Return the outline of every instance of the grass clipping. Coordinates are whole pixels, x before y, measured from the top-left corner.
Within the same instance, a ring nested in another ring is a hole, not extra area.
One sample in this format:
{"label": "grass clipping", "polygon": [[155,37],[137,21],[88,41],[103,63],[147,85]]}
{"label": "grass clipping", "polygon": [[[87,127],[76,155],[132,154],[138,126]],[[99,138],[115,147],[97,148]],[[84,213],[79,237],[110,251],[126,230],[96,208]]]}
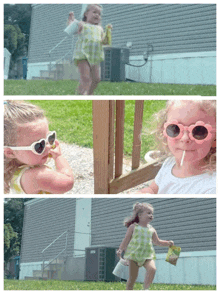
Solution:
{"label": "grass clipping", "polygon": [[181,251],[181,248],[176,246],[171,246],[168,251],[166,258],[166,261],[172,264],[172,265],[176,265],[178,259]]}

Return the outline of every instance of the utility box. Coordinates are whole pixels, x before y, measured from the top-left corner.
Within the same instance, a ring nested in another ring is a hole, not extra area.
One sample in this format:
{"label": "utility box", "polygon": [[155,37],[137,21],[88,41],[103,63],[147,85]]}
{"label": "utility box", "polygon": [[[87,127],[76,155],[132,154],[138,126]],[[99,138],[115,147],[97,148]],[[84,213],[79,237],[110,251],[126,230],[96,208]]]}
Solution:
{"label": "utility box", "polygon": [[127,48],[123,48],[105,47],[104,49],[105,59],[101,64],[101,80],[103,81],[107,81],[116,82],[125,81],[125,64],[130,62],[129,61],[129,49]]}
{"label": "utility box", "polygon": [[89,247],[85,249],[86,251],[86,255],[85,276],[85,280],[88,281],[105,281],[107,282],[118,281],[118,278],[114,275],[112,273],[116,264],[117,260],[116,249],[118,248],[113,248],[98,246],[100,247]]}

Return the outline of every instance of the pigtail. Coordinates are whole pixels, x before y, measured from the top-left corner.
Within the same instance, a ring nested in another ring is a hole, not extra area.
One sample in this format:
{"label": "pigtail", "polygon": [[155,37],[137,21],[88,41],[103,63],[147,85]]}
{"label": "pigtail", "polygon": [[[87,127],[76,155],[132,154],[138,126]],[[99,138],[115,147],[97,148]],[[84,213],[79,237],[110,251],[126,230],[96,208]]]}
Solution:
{"label": "pigtail", "polygon": [[142,207],[142,204],[138,202],[136,202],[133,206],[133,212],[132,216],[125,218],[124,222],[124,226],[126,226],[128,228],[131,224],[135,223],[139,223],[139,218],[138,214],[140,211]]}
{"label": "pigtail", "polygon": [[142,203],[136,202],[133,206],[133,212],[132,216],[125,218],[124,222],[124,226],[128,228],[131,224],[135,223],[139,223],[139,218],[138,214],[139,214],[143,212],[145,208],[149,207],[149,208],[153,209],[153,206],[151,204],[147,203]]}

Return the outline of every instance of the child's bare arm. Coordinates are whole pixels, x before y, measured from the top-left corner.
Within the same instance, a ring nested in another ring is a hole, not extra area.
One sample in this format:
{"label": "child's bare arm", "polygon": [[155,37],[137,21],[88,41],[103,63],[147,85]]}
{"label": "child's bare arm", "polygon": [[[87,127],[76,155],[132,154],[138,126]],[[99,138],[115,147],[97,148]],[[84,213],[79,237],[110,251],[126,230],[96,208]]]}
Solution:
{"label": "child's bare arm", "polygon": [[36,194],[42,191],[54,194],[62,194],[68,191],[72,188],[74,183],[73,178],[59,172],[55,171],[44,165],[44,166],[35,167],[28,170],[22,175],[21,180],[21,185],[26,194]]}
{"label": "child's bare arm", "polygon": [[127,230],[125,237],[121,243],[118,250],[117,249],[117,254],[120,258],[122,253],[124,251],[125,251],[131,239],[134,229],[135,225],[133,223],[132,226],[131,224]]}
{"label": "child's bare arm", "polygon": [[155,182],[154,180],[149,186],[149,187],[144,188],[137,192],[137,194],[148,194],[146,193],[151,194],[157,194],[159,189],[159,188]]}
{"label": "child's bare arm", "polygon": [[158,246],[173,246],[174,244],[174,242],[170,240],[169,241],[165,240],[163,240],[159,239],[158,235],[157,234],[156,230],[155,230],[152,237],[153,243]]}
{"label": "child's bare arm", "polygon": [[58,140],[56,140],[55,143],[55,148],[50,150],[50,153],[55,162],[56,169],[57,171],[70,177],[73,177],[72,169],[71,168],[66,160],[62,155],[60,147]]}

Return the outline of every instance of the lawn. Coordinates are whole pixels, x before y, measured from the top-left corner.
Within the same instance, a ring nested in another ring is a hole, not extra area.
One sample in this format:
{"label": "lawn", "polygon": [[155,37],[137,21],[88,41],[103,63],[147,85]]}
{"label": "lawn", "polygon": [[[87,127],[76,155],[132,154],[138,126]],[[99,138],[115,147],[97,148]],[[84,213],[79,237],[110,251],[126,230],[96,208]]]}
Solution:
{"label": "lawn", "polygon": [[[98,87],[95,91],[94,95],[188,95],[211,96],[216,96],[216,86],[212,85],[208,86],[204,85],[189,85],[167,84],[158,84],[138,83],[122,82],[118,83],[108,82],[101,82]],[[47,80],[4,80],[4,95],[71,95],[75,95],[76,90],[78,86],[78,81],[66,80],[53,81]]]}
{"label": "lawn", "polygon": [[[4,290],[125,290],[126,286],[125,282],[98,282],[76,281],[65,281],[53,280],[43,281],[35,280],[31,281],[19,280],[21,281],[15,280],[4,280]],[[216,286],[202,285],[188,285],[166,284],[152,284],[149,290],[216,290]],[[143,290],[142,284],[136,282],[134,290]]]}
{"label": "lawn", "polygon": [[[32,100],[30,102],[40,106],[45,111],[50,123],[50,130],[56,130],[59,140],[63,142],[91,148],[93,147],[93,132],[92,109],[92,100]],[[155,145],[155,143],[153,135],[145,135],[146,131],[152,126],[152,114],[165,107],[166,101],[164,100],[145,100],[144,104],[143,127],[142,144],[141,157],[143,158],[146,152],[153,149]],[[130,156],[132,155],[133,137],[133,126],[134,120],[135,100],[125,100],[125,120],[124,143],[124,154]]]}

